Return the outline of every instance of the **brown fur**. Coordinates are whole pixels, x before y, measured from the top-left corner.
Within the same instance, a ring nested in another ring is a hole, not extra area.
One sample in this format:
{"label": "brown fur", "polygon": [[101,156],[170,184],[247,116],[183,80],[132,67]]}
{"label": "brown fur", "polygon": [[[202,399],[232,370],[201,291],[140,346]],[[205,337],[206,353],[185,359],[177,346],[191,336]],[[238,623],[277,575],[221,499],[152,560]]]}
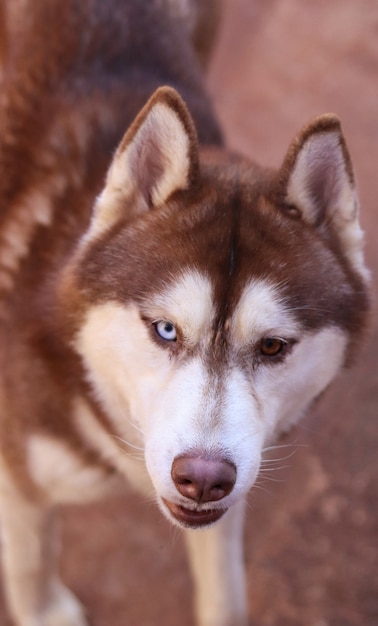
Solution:
{"label": "brown fur", "polygon": [[[90,305],[111,301],[136,302],[143,312],[151,296],[173,282],[172,267],[194,267],[212,278],[217,309],[208,361],[213,369],[225,367],[230,341],[229,320],[250,277],[266,279],[273,273],[283,298],[303,329],[314,331],[333,324],[350,336],[348,356],[360,339],[369,305],[365,280],[353,265],[325,206],[319,209],[315,222],[307,219],[302,207],[289,205],[285,194],[300,153],[315,135],[333,132],[337,135],[349,184],[354,182],[351,161],[336,117],[323,116],[306,127],[293,142],[279,172],[267,170],[223,149],[221,133],[208,98],[191,40],[198,41],[199,56],[207,55],[201,20],[190,32],[179,10],[166,11],[170,3],[109,0],[68,0],[64,2],[7,0],[0,12],[0,32],[5,31],[0,56],[3,83],[0,98],[0,404],[0,452],[20,489],[31,502],[45,499],[31,479],[25,463],[26,442],[32,433],[46,433],[65,442],[89,466],[99,466],[110,474],[116,469],[84,440],[75,423],[72,408],[73,398],[85,397],[105,429],[111,433],[111,425],[85,377],[82,363],[72,343]],[[104,185],[106,169],[125,130],[129,127],[115,154],[116,160],[128,149],[156,104],[164,105],[175,114],[189,143],[187,183],[173,189],[163,206],[153,206],[150,190],[163,177],[165,164],[160,147],[152,145],[146,159],[148,174],[137,182],[148,200],[149,211],[139,209],[134,196],[124,198],[122,216],[86,246],[81,239],[88,229],[96,196]],[[257,359],[257,347],[251,344],[240,358],[246,368]]]}

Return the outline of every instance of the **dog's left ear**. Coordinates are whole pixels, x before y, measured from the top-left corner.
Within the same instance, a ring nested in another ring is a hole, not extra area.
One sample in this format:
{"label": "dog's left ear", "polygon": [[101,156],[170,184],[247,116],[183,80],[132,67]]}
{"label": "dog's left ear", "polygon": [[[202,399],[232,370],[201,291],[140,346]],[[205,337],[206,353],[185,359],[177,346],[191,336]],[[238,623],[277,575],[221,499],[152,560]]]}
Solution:
{"label": "dog's left ear", "polygon": [[198,143],[195,127],[187,108],[179,94],[171,87],[162,87],[155,92],[126,133],[116,152],[108,172],[105,187],[97,200],[91,225],[86,239],[99,236],[124,217],[126,212],[128,217],[162,206],[175,191],[186,189],[192,184],[198,175],[199,168]]}
{"label": "dog's left ear", "polygon": [[363,235],[359,222],[359,206],[350,156],[342,133],[339,118],[332,114],[325,114],[315,119],[298,134],[289,149],[280,172],[280,189],[285,203],[299,210],[304,220],[320,230],[332,229],[338,238],[344,253],[358,273],[366,278],[367,274],[363,257]]}

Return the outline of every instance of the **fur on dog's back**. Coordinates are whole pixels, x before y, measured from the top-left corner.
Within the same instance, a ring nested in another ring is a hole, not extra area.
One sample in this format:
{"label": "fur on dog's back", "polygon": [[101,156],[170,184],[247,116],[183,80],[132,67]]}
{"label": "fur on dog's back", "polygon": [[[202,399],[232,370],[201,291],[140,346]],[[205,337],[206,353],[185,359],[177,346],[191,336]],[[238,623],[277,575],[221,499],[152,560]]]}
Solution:
{"label": "fur on dog's back", "polygon": [[[220,132],[204,89],[198,63],[179,11],[166,12],[172,3],[149,2],[144,4],[115,0],[111,2],[70,0],[65,3],[51,4],[43,2],[33,3],[33,10],[24,2],[5,3],[2,24],[6,33],[3,68],[3,86],[0,98],[0,124],[2,131],[0,141],[0,220],[5,258],[8,239],[12,239],[12,222],[24,240],[18,248],[27,249],[34,235],[35,225],[49,225],[59,211],[59,202],[78,205],[71,213],[87,212],[83,220],[88,219],[88,206],[82,190],[91,201],[98,190],[109,158],[124,130],[156,88],[162,84],[170,84],[180,90],[192,111],[202,142],[220,143]],[[20,264],[10,251],[8,257],[0,262],[2,291],[13,282],[11,276]]]}

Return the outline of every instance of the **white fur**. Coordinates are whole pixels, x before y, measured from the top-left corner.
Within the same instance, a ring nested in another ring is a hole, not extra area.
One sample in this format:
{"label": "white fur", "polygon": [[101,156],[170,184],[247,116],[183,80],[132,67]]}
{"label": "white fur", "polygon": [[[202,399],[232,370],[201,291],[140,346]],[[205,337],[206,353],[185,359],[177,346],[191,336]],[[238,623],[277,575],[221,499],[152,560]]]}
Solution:
{"label": "white fur", "polygon": [[156,411],[149,421],[145,452],[147,467],[158,495],[168,500],[179,502],[190,508],[194,505],[178,494],[170,476],[173,459],[190,451],[197,451],[198,455],[215,454],[223,455],[237,466],[237,479],[233,491],[221,503],[222,508],[230,506],[243,497],[256,478],[259,469],[261,448],[261,429],[257,419],[257,408],[249,388],[243,376],[236,371],[230,372],[224,391],[218,389],[217,381],[208,374],[199,358],[193,358],[173,375],[170,383],[162,394]]}
{"label": "white fur", "polygon": [[[346,340],[344,334],[337,328],[328,327],[313,333],[301,331],[298,324],[278,296],[277,288],[265,281],[253,281],[246,286],[230,323],[231,340],[238,350],[268,334],[275,333],[284,338],[295,338],[297,342],[286,359],[275,364],[261,362],[255,370],[245,372],[235,358],[224,371],[212,372],[207,371],[205,356],[211,346],[208,340],[215,308],[211,301],[212,288],[209,279],[194,272],[189,272],[178,280],[177,285],[155,296],[151,303],[151,316],[170,320],[185,328],[184,339],[190,347],[197,346],[200,350],[182,362],[171,356],[169,350],[152,340],[134,304],[126,306],[113,302],[91,308],[76,340],[76,347],[82,356],[91,382],[112,421],[115,433],[136,447],[144,447],[147,468],[159,499],[164,498],[191,507],[191,503],[178,493],[171,479],[171,469],[174,458],[193,450],[201,454],[216,452],[231,460],[237,468],[237,479],[233,492],[222,501],[222,506],[230,506],[244,497],[256,479],[260,464],[261,451],[276,431],[297,420],[312,399],[328,385],[342,363]],[[126,474],[121,462],[116,464]]]}
{"label": "white fur", "polygon": [[[227,455],[238,464],[238,482],[229,501],[233,502],[253,483],[259,467],[261,443],[258,426],[254,420],[257,410],[251,415],[254,399],[248,383],[240,372],[231,370],[224,384],[223,397],[219,398],[218,382],[211,379],[200,357],[194,356],[178,367],[167,350],[152,341],[134,305],[122,306],[115,302],[91,308],[76,340],[76,347],[83,357],[88,376],[114,425],[115,432],[134,446],[144,445],[147,466],[158,496],[177,501],[179,497],[170,477],[171,465],[174,458],[190,449],[197,449],[203,453],[217,450]],[[207,348],[214,309],[211,300],[211,287],[208,279],[192,271],[180,278],[176,286],[154,297],[151,304],[151,316],[171,320],[181,325],[190,347],[196,342]],[[255,456],[252,452],[254,437],[259,441]]]}
{"label": "white fur", "polygon": [[226,513],[216,526],[199,532],[186,531],[185,535],[193,578],[196,583],[195,594],[196,623],[201,626],[247,626],[247,604],[242,543],[241,538],[242,534],[245,503],[241,501]]}
{"label": "white fur", "polygon": [[2,554],[2,561],[7,599],[14,619],[18,626],[86,626],[87,623],[81,605],[71,592],[60,582],[56,569],[57,548],[54,530],[54,516],[41,502],[34,504],[20,492],[5,463],[0,459],[0,499]]}
{"label": "white fur", "polygon": [[141,447],[145,441],[142,426],[143,416],[151,414],[162,390],[171,373],[171,364],[168,353],[153,343],[135,305],[124,306],[114,301],[91,308],[76,339],[76,349],[82,355],[88,378],[92,384],[98,397],[112,421],[116,434],[130,442],[132,446]]}
{"label": "white fur", "polygon": [[319,395],[328,385],[337,373],[343,362],[346,343],[346,337],[342,331],[335,327],[329,327],[313,333],[306,333],[296,345],[283,363],[273,367],[259,368],[256,373],[255,391],[259,399],[262,410],[261,414],[264,421],[265,445],[281,431],[286,429],[299,419],[311,401]]}
{"label": "white fur", "polygon": [[208,335],[215,313],[213,301],[212,285],[209,279],[194,270],[186,272],[174,281],[165,291],[154,296],[145,309],[146,314],[160,320],[168,319],[180,328],[188,345],[193,346],[204,343]]}
{"label": "white fur", "polygon": [[141,445],[131,444],[132,434],[128,435],[128,440],[123,439],[115,435],[110,434],[101,424],[95,416],[86,402],[79,398],[75,402],[75,425],[85,441],[89,444],[91,448],[97,451],[101,458],[119,470],[120,474],[126,476],[131,485],[136,489],[151,496],[153,492],[151,481],[146,471],[144,460],[144,451]]}
{"label": "white fur", "polygon": [[64,503],[89,501],[98,498],[109,490],[109,479],[105,472],[98,467],[92,467],[86,464],[64,443],[50,436],[34,435],[28,439],[28,462],[31,476],[35,482],[46,494],[52,503]]}
{"label": "white fur", "polygon": [[279,296],[277,288],[269,280],[252,280],[244,289],[231,321],[231,328],[233,333],[233,337],[239,348],[247,344],[260,339],[266,335],[289,337],[295,336],[298,331],[299,325],[289,312]]}

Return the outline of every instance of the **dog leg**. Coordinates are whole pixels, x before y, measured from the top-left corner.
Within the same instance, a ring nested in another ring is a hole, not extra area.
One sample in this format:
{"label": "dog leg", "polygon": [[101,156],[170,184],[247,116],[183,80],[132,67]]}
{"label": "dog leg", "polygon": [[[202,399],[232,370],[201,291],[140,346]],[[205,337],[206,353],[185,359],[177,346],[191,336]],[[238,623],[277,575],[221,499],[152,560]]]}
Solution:
{"label": "dog leg", "polygon": [[189,558],[195,585],[196,617],[198,626],[247,626],[248,618],[245,576],[243,558],[243,535],[244,503],[240,503],[232,508],[217,525],[208,529],[195,531],[189,530],[185,532]]}
{"label": "dog leg", "polygon": [[82,608],[72,593],[61,584],[56,572],[56,547],[53,512],[45,510],[23,499],[19,494],[9,497],[9,491],[0,495],[1,526],[3,543],[3,566],[4,582],[9,609],[16,626],[85,626],[86,622]]}

